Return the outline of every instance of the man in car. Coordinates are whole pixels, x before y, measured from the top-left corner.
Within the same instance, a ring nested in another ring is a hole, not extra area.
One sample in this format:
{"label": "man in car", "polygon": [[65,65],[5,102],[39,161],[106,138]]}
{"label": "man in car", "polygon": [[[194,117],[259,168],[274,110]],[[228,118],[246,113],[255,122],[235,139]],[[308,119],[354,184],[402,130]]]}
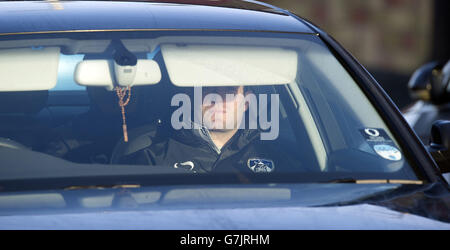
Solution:
{"label": "man in car", "polygon": [[[124,164],[155,165],[181,168],[200,173],[209,172],[229,172],[268,173],[288,171],[297,171],[301,169],[299,160],[282,150],[290,146],[281,144],[276,140],[260,140],[261,131],[257,129],[252,129],[241,126],[250,104],[245,101],[251,98],[245,98],[254,93],[242,86],[234,87],[207,87],[201,88],[201,102],[194,101],[194,121],[189,120],[180,127],[177,119],[172,119],[171,127],[164,129],[160,127],[157,132],[144,135],[145,139],[138,137],[134,141],[150,141],[150,145],[128,155],[124,155],[119,159],[119,163]],[[132,139],[128,145],[135,145]]]}

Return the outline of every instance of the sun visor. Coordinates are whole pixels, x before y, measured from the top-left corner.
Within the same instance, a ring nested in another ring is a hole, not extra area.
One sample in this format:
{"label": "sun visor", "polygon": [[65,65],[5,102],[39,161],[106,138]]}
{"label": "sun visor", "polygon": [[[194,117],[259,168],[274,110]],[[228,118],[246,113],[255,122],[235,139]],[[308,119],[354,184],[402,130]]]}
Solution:
{"label": "sun visor", "polygon": [[170,79],[174,85],[183,87],[194,86],[226,86],[249,85],[266,85],[287,84],[295,81],[297,70],[298,56],[296,51],[281,48],[265,47],[235,46],[207,45],[185,45],[181,46],[173,45],[161,45],[161,50]]}
{"label": "sun visor", "polygon": [[[84,86],[90,86],[105,87],[111,91],[114,87],[114,79],[121,79],[118,74],[127,74],[128,72],[135,71],[132,79],[126,85],[119,82],[117,84],[122,86],[131,85],[129,86],[144,85],[151,85],[159,83],[161,79],[161,72],[158,63],[152,60],[146,60],[138,60],[136,66],[132,66],[121,68],[114,67],[114,62],[111,60],[85,60],[78,63],[75,70],[74,79],[77,84]],[[119,70],[123,70],[123,72],[116,72]]]}
{"label": "sun visor", "polygon": [[49,90],[56,86],[57,81],[58,67],[60,51],[60,47],[39,47],[37,48],[3,49],[0,49],[0,91],[6,92],[9,91],[26,91]]}

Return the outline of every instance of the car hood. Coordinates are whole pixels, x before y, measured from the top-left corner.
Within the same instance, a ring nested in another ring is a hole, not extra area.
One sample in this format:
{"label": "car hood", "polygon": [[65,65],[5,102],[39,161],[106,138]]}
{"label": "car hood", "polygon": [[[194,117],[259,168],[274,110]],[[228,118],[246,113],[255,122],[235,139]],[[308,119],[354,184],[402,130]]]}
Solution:
{"label": "car hood", "polygon": [[403,229],[424,229],[433,230],[450,229],[450,224],[406,213],[397,212],[384,207],[367,204],[325,207],[281,207],[247,208],[192,209],[154,210],[138,211],[123,211],[68,214],[5,216],[0,218],[0,229],[109,229],[176,229],[181,230],[185,229],[196,230],[202,229],[221,230],[239,229],[243,230],[260,229],[340,229],[375,229],[392,230]]}
{"label": "car hood", "polygon": [[450,229],[450,196],[447,186],[440,183],[432,183],[424,185],[372,184],[329,183],[325,184],[216,185],[174,186],[163,186],[132,188],[106,188],[35,191],[31,192],[6,192],[0,195],[0,229],[179,229],[218,229],[222,230],[243,229]]}

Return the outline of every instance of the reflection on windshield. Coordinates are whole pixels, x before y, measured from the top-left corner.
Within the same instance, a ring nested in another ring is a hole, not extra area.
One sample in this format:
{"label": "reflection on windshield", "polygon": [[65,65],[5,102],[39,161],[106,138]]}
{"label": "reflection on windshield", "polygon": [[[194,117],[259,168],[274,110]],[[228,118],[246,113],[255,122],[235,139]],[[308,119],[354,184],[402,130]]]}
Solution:
{"label": "reflection on windshield", "polygon": [[6,213],[19,210],[25,212],[36,209],[47,210],[80,209],[88,210],[103,209],[138,208],[150,208],[160,206],[170,206],[189,205],[198,206],[202,204],[206,207],[210,208],[215,205],[234,205],[238,203],[242,206],[267,204],[311,206],[321,206],[329,204],[351,202],[394,190],[400,185],[361,185],[355,186],[347,184],[302,184],[300,185],[285,185],[269,186],[253,185],[246,187],[217,186],[213,187],[202,186],[196,187],[183,187],[185,186],[158,188],[94,188],[78,190],[66,190],[58,192],[51,191],[45,192],[11,193],[4,193],[0,195],[0,213]]}

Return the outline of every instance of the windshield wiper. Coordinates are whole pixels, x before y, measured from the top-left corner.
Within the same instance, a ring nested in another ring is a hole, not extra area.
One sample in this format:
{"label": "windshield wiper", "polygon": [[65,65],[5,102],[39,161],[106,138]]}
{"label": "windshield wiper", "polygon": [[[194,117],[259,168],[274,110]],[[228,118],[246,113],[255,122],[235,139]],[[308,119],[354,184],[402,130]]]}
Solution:
{"label": "windshield wiper", "polygon": [[63,189],[66,190],[71,190],[90,189],[125,189],[136,188],[140,188],[141,186],[137,184],[119,184],[117,185],[88,185],[74,186],[70,186]]}
{"label": "windshield wiper", "polygon": [[325,182],[328,183],[344,183],[365,184],[408,184],[419,185],[423,185],[423,181],[419,180],[414,180],[394,179],[364,179],[344,178],[339,178],[341,179],[336,179],[328,181]]}
{"label": "windshield wiper", "polygon": [[[430,189],[430,183],[424,183],[424,181],[418,180],[392,179],[360,179],[360,180],[352,178],[342,178],[338,179],[331,180],[325,183],[343,183],[366,184],[401,184],[387,189],[374,190],[375,192],[366,194],[354,199],[349,200],[345,201],[341,201],[324,205],[325,206],[339,206],[359,204],[366,203],[372,204],[376,204],[383,201],[413,194],[418,192],[422,192]],[[374,186],[375,189],[378,186]]]}

